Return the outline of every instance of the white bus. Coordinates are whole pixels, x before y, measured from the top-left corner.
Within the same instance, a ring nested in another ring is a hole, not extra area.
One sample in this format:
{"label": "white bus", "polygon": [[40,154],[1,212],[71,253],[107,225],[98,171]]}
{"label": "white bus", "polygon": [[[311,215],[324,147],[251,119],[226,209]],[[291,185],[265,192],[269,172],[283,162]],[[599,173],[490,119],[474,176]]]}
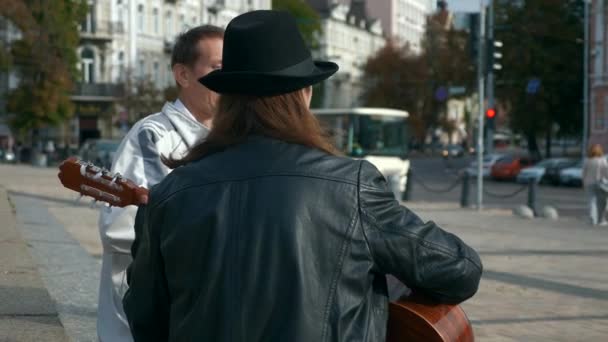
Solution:
{"label": "white bus", "polygon": [[383,108],[360,108],[348,108],[312,109],[312,111],[322,123],[324,129],[328,130],[334,140],[335,146],[348,156],[367,160],[376,166],[385,177],[398,199],[402,199],[405,193],[407,181],[407,175],[410,165],[408,157],[408,147],[409,139],[407,119],[409,115],[407,111]]}

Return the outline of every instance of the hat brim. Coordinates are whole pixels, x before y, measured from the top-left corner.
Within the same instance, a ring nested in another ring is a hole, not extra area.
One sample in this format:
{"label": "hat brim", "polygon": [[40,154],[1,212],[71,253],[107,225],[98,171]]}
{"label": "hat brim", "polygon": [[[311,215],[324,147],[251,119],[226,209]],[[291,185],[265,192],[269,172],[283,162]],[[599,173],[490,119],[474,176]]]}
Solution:
{"label": "hat brim", "polygon": [[313,70],[306,74],[280,74],[271,72],[225,71],[221,70],[216,70],[199,79],[199,82],[209,89],[221,94],[235,94],[261,96],[270,96],[288,93],[319,83],[333,75],[339,68],[336,63],[324,61],[315,61]]}

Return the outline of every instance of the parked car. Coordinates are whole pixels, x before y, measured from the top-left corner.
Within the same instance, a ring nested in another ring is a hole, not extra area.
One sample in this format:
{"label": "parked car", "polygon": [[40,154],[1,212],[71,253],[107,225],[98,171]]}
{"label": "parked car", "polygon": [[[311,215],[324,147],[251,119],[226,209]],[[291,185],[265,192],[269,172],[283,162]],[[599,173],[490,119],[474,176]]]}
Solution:
{"label": "parked car", "polygon": [[[489,154],[484,156],[483,155],[482,166],[482,176],[487,179],[490,175],[492,166],[500,159],[506,156],[503,154]],[[465,171],[471,176],[477,176],[478,172],[478,165],[477,161],[473,161],[470,165]]]}
{"label": "parked car", "polygon": [[120,144],[121,140],[97,139],[88,139],[83,144],[79,151],[78,156],[85,161],[89,161],[98,166],[110,169],[115,154]]}
{"label": "parked car", "polygon": [[559,176],[559,180],[560,184],[570,186],[582,186],[582,173],[583,161],[581,160],[575,165],[571,167],[566,168],[560,171]]}
{"label": "parked car", "polygon": [[0,148],[0,162],[5,163],[15,163],[16,161],[16,156],[14,152],[12,150],[8,149],[4,149]]}
{"label": "parked car", "polygon": [[500,159],[492,166],[490,174],[492,179],[499,180],[514,180],[518,175],[522,169],[533,165],[533,161],[529,157],[511,156],[507,156]]}
{"label": "parked car", "polygon": [[542,180],[551,184],[556,185],[560,184],[560,174],[562,170],[575,166],[579,161],[575,159],[564,158],[550,165],[546,168],[544,176]]}
{"label": "parked car", "polygon": [[464,148],[460,145],[455,144],[451,144],[446,146],[442,149],[442,155],[444,158],[451,157],[460,157],[464,156]]}
{"label": "parked car", "polygon": [[531,179],[539,183],[545,181],[549,181],[559,178],[559,171],[560,169],[574,165],[577,161],[567,158],[551,158],[543,160],[534,166],[527,167],[520,171],[515,180],[519,183],[528,183]]}

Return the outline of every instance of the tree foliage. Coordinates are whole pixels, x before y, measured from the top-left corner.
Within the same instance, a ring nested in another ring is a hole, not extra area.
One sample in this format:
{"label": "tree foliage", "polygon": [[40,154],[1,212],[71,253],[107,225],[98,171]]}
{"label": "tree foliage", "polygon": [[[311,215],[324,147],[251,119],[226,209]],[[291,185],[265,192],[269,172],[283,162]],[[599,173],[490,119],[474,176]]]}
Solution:
{"label": "tree foliage", "polygon": [[[555,123],[559,126],[558,134],[565,136],[577,136],[582,128],[582,107],[581,103],[583,82],[583,4],[581,0],[528,0],[520,3],[498,1],[496,7],[497,39],[503,41],[503,70],[497,74],[497,94],[500,99],[507,101],[511,109],[510,122],[513,129],[526,135],[530,152],[535,155],[539,155],[536,139],[539,134],[549,137]],[[532,94],[526,90],[530,79],[538,79],[541,85],[537,92]]]}
{"label": "tree foliage", "polygon": [[144,78],[136,77],[133,72],[129,70],[125,74],[127,79],[122,84],[123,88],[121,97],[117,100],[116,104],[120,107],[120,111],[125,111],[127,115],[129,123],[132,124],[152,113],[158,112],[163,106],[166,101],[173,101],[177,98],[178,92],[177,88],[173,86],[163,89],[159,89],[153,81],[149,78]]}
{"label": "tree foliage", "polygon": [[427,28],[422,44],[423,50],[422,54],[414,54],[407,44],[402,46],[391,41],[374,56],[369,59],[364,69],[364,84],[368,85],[364,97],[366,105],[402,109],[410,112],[410,123],[414,135],[420,142],[431,128],[446,127],[445,110],[446,102],[435,100],[434,93],[439,87],[464,86],[469,92],[473,90],[474,76],[473,62],[468,51],[468,36],[466,32],[448,29],[439,24],[436,16],[428,19]]}
{"label": "tree foliage", "polygon": [[57,125],[72,115],[73,106],[70,100],[70,93],[73,87],[73,80],[78,76],[76,51],[79,41],[79,24],[86,14],[88,9],[85,1],[75,0],[47,1],[41,0],[0,0],[0,15],[9,20],[18,28],[22,35],[20,39],[3,48],[3,55],[8,63],[18,71],[20,85],[9,94],[8,103],[8,110],[16,115],[12,125],[21,132],[40,128],[46,125]]}
{"label": "tree foliage", "polygon": [[411,121],[415,122],[414,126],[418,126],[413,133],[420,139],[424,139],[424,115],[429,104],[428,68],[425,59],[410,52],[407,47],[394,44],[389,42],[385,47],[379,50],[377,54],[368,60],[364,68],[364,82],[367,86],[364,95],[364,101],[366,106],[385,107],[407,110],[411,116]]}

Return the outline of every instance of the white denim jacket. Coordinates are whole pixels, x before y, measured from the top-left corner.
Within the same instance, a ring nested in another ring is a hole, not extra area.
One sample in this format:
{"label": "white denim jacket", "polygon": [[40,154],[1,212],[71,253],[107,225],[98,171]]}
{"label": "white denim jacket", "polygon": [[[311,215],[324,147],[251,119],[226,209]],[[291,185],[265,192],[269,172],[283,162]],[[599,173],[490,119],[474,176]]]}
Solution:
{"label": "white denim jacket", "polygon": [[[114,158],[111,171],[131,180],[141,186],[148,188],[160,182],[171,170],[161,162],[160,156],[179,158],[208,134],[209,129],[197,121],[180,100],[173,103],[166,103],[161,112],[148,116],[136,123],[123,139]],[[114,342],[133,341],[122,306],[122,298],[127,289],[126,270],[131,261],[130,248],[134,238],[134,221],[137,210],[136,205],[123,208],[112,208],[111,211],[101,210],[99,221],[99,228],[103,248],[102,265],[99,294],[97,328],[98,336],[101,342]]]}

